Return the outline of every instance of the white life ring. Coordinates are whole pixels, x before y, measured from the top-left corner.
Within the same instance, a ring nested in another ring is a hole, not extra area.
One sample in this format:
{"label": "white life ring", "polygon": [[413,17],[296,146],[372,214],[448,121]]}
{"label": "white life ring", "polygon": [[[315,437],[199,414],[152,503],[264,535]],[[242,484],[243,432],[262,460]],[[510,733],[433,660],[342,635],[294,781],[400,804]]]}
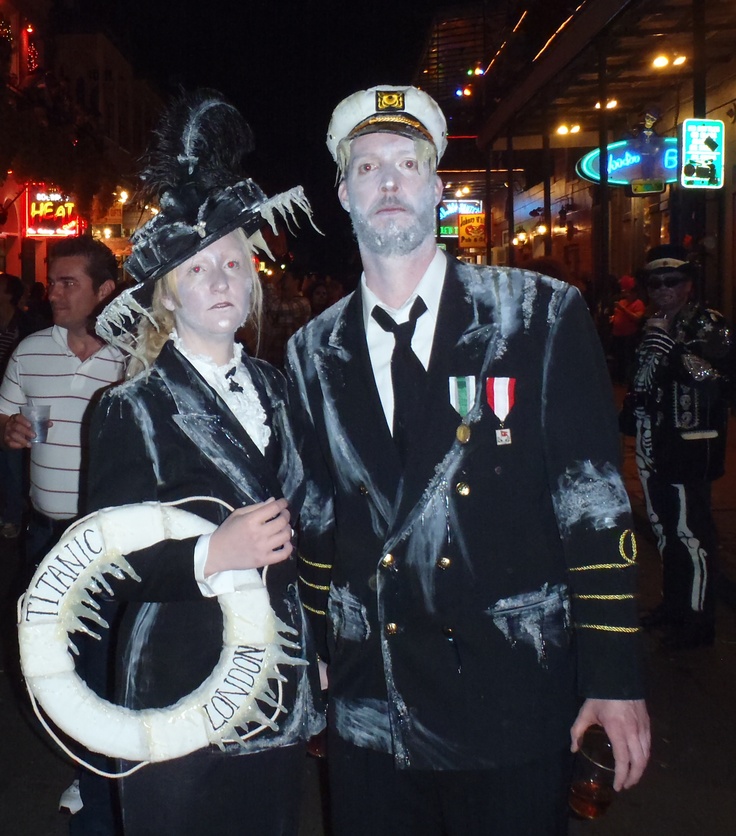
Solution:
{"label": "white life ring", "polygon": [[[216,525],[172,504],[149,502],[99,510],[69,527],[53,550],[43,559],[19,605],[19,638],[21,666],[31,697],[35,698],[58,728],[94,752],[131,761],[158,762],[182,756],[204,747],[239,739],[236,729],[253,722],[261,725],[242,739],[269,727],[276,728],[275,719],[283,709],[269,683],[280,686],[279,664],[299,665],[305,663],[286,654],[285,649],[299,647],[282,635],[296,632],[277,618],[270,605],[269,596],[258,570],[248,570],[252,577],[234,593],[217,596],[223,613],[223,649],[211,675],[194,692],[166,708],[134,710],[110,703],[94,693],[75,671],[70,634],[76,631],[91,632],[80,616],[95,620],[96,613],[92,593],[111,590],[105,576],[140,579],[124,556],[167,539],[183,539],[213,532]],[[275,707],[275,713],[268,718],[259,706],[258,700]]]}

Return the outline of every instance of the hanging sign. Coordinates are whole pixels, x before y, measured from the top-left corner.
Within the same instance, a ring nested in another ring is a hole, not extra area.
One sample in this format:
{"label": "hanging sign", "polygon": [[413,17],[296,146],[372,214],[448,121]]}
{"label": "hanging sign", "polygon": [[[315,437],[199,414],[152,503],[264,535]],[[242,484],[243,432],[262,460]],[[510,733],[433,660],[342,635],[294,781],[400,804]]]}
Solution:
{"label": "hanging sign", "polygon": [[[678,140],[673,137],[662,137],[655,134],[643,135],[611,143],[607,147],[607,160],[608,184],[614,186],[631,186],[633,182],[639,186],[638,191],[657,191],[661,180],[665,183],[677,182],[678,150]],[[582,157],[576,165],[577,173],[585,179],[595,183],[600,182],[600,149],[596,148]],[[652,187],[644,187],[645,182]]]}
{"label": "hanging sign", "polygon": [[459,233],[458,226],[458,220],[460,215],[475,215],[477,216],[483,212],[482,200],[469,199],[471,200],[446,200],[441,202],[438,207],[439,229],[439,233],[441,237],[457,237]]}
{"label": "hanging sign", "polygon": [[683,188],[698,189],[720,189],[724,184],[724,124],[721,120],[690,118],[684,120],[680,133],[680,164],[679,181]]}
{"label": "hanging sign", "polygon": [[480,248],[486,246],[486,236],[485,213],[478,214],[459,214],[457,219],[458,221],[458,246],[461,248]]}

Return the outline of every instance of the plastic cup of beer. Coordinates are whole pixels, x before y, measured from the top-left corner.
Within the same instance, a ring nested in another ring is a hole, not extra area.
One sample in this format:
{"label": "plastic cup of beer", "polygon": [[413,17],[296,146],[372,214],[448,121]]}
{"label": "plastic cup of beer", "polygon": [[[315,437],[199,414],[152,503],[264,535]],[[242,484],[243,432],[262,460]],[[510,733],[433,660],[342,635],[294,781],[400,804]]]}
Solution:
{"label": "plastic cup of beer", "polygon": [[21,406],[20,410],[21,414],[30,421],[32,429],[36,434],[30,443],[45,443],[47,440],[48,428],[50,417],[50,405],[28,404]]}
{"label": "plastic cup of beer", "polygon": [[572,781],[568,799],[570,808],[580,819],[591,820],[597,818],[604,814],[615,797],[614,785],[615,763],[611,743],[601,726],[592,726],[586,731],[575,758]]}

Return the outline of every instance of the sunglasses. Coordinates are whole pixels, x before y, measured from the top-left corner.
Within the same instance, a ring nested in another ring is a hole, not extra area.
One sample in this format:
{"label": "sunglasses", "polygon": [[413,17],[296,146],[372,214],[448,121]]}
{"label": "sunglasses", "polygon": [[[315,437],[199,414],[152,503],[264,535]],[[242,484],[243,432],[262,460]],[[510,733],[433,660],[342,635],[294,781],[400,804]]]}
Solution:
{"label": "sunglasses", "polygon": [[652,278],[647,281],[647,287],[650,289],[659,289],[663,287],[669,288],[673,288],[683,283],[688,281],[688,279],[680,276],[669,276],[671,277],[657,278]]}

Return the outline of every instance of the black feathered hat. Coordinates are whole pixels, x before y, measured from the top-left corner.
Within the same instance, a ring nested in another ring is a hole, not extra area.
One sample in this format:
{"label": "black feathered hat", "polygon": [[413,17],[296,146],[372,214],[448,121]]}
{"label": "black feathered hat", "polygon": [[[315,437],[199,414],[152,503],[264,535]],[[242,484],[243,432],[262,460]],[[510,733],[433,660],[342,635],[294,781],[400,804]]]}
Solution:
{"label": "black feathered hat", "polygon": [[243,159],[253,148],[253,137],[250,127],[235,107],[216,91],[201,89],[181,93],[165,111],[154,133],[154,141],[143,160],[140,195],[144,200],[159,200],[159,212],[131,236],[132,252],[124,267],[139,284],[114,298],[98,318],[96,331],[106,341],[121,344],[130,351],[129,336],[142,314],[148,316],[156,280],[217,240],[238,228],[243,228],[251,246],[271,255],[260,231],[267,223],[275,233],[277,214],[288,222],[299,208],[312,220],[309,204],[300,185],[270,198],[244,173]]}

